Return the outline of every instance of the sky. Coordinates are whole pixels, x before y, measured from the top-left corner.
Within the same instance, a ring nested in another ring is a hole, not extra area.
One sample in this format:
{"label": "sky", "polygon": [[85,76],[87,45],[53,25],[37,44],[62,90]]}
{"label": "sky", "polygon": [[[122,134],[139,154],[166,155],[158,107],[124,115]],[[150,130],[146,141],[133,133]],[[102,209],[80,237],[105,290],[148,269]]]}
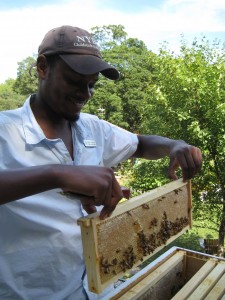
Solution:
{"label": "sky", "polygon": [[147,45],[148,49],[157,53],[164,42],[168,42],[168,48],[172,51],[179,53],[180,43],[182,35],[190,46],[194,39],[204,36],[211,41],[219,39],[221,43],[225,42],[225,1],[221,0],[128,0],[22,0],[0,0],[0,83],[4,83],[9,78],[16,78],[18,63],[28,57],[37,54],[38,47],[44,36],[50,29],[64,25],[70,25],[80,27],[89,31],[94,26],[115,25],[123,25],[129,37],[141,39]]}

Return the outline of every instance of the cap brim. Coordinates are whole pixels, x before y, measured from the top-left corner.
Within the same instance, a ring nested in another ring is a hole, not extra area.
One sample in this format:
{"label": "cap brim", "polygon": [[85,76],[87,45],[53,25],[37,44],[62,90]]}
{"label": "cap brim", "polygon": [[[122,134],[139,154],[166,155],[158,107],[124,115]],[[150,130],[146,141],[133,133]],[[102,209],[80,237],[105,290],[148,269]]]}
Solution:
{"label": "cap brim", "polygon": [[117,80],[119,77],[119,72],[113,67],[98,57],[93,55],[89,55],[69,54],[62,54],[64,55],[59,55],[67,65],[71,68],[76,72],[83,75],[90,75],[95,74],[100,72],[101,73],[106,77],[113,80]]}

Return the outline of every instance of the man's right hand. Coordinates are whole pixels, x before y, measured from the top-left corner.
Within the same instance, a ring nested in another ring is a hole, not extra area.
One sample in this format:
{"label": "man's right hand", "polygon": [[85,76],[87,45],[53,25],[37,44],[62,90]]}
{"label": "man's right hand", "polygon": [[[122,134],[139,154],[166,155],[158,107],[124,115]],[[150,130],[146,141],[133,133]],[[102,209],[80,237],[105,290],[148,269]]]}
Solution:
{"label": "man's right hand", "polygon": [[65,192],[69,192],[77,194],[81,196],[81,202],[83,207],[87,213],[92,213],[96,211],[96,206],[104,206],[100,214],[100,218],[103,219],[111,215],[111,214],[120,200],[124,197],[120,186],[118,182],[115,177],[113,170],[111,168],[96,166],[64,166],[63,169],[64,176],[62,173],[60,178],[62,188]]}

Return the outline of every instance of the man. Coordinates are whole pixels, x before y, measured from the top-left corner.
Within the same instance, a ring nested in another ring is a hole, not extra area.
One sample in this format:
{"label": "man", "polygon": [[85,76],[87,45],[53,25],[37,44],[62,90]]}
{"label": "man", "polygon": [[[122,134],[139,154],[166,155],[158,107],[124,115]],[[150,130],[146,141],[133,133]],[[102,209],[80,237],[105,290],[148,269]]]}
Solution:
{"label": "man", "polygon": [[67,300],[86,299],[87,293],[83,286],[83,277],[85,270],[82,253],[80,230],[75,221],[86,213],[96,212],[96,206],[102,206],[100,217],[103,219],[110,215],[123,195],[111,167],[132,156],[150,159],[157,159],[166,156],[170,156],[169,175],[172,179],[176,179],[175,170],[181,166],[184,180],[192,178],[201,168],[201,150],[180,140],[173,140],[158,136],[137,136],[89,114],[81,113],[81,109],[93,94],[95,84],[98,80],[100,73],[112,80],[118,79],[119,75],[117,70],[102,60],[99,50],[88,32],[79,28],[68,26],[62,26],[47,33],[38,50],[37,69],[39,80],[38,92],[29,97],[22,108],[0,113],[0,196],[0,287],[0,299],[45,300]]}

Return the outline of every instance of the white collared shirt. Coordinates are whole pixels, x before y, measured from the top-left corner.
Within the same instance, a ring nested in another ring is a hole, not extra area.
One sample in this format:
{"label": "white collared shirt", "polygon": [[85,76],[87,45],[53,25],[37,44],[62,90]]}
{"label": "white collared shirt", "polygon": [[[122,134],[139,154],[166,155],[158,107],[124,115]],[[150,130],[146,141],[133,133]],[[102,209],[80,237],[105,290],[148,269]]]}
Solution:
{"label": "white collared shirt", "polygon": [[[64,194],[59,188],[28,197],[0,206],[0,300],[80,300],[85,299],[82,278],[84,271],[84,265],[82,253],[82,246],[79,227],[76,220],[85,214],[78,198]],[[23,107],[15,110],[0,112],[0,170],[49,164],[99,165],[111,167],[128,158],[136,151],[138,141],[137,136],[89,114],[81,113],[80,118],[76,123],[71,124],[74,149],[74,162],[70,156],[66,147],[61,139],[50,140],[46,138],[35,118],[30,107],[30,98],[28,98]]]}

